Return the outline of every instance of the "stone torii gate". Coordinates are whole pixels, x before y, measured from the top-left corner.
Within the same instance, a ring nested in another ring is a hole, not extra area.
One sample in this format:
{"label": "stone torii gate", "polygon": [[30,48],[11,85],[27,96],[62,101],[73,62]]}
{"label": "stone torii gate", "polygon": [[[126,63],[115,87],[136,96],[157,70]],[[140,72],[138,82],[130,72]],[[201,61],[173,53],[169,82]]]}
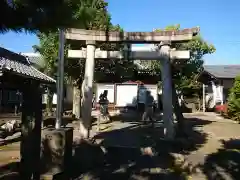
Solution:
{"label": "stone torii gate", "polygon": [[189,52],[185,51],[184,52],[171,50],[171,44],[176,43],[183,42],[191,40],[194,36],[198,34],[200,28],[196,27],[198,28],[185,29],[177,31],[147,32],[109,32],[89,30],[75,29],[69,29],[65,35],[66,39],[82,41],[86,41],[87,46],[86,50],[79,51],[69,50],[69,57],[82,58],[86,58],[84,79],[82,88],[83,94],[82,118],[83,118],[82,122],[80,126],[80,131],[84,137],[88,137],[91,119],[91,109],[93,78],[94,72],[95,58],[102,59],[111,58],[124,58],[123,53],[118,51],[104,51],[96,50],[96,42],[124,43],[129,44],[159,44],[157,49],[154,51],[129,52],[129,58],[132,59],[157,60],[161,60],[162,65],[163,67],[162,71],[163,91],[163,115],[165,135],[166,139],[172,139],[174,136],[173,111],[172,96],[172,79],[170,68],[170,58],[183,59],[189,58]]}

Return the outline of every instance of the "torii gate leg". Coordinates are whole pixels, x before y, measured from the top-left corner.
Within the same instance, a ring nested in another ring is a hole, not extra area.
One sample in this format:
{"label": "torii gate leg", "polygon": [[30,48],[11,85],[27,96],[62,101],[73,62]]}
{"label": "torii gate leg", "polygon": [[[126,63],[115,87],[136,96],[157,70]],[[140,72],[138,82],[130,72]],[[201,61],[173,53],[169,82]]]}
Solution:
{"label": "torii gate leg", "polygon": [[172,79],[170,61],[170,46],[169,44],[164,42],[160,46],[159,52],[163,57],[163,59],[161,61],[162,66],[161,73],[163,85],[162,88],[162,93],[163,111],[164,131],[165,138],[168,139],[173,139],[174,137],[174,130],[173,113],[172,94]]}
{"label": "torii gate leg", "polygon": [[89,130],[91,123],[91,116],[92,106],[93,88],[92,90],[94,77],[95,57],[95,49],[96,49],[95,45],[95,41],[86,41],[87,47],[87,52],[85,66],[85,71],[84,78],[82,86],[83,97],[82,102],[82,122],[80,122],[80,132],[84,139],[89,137]]}

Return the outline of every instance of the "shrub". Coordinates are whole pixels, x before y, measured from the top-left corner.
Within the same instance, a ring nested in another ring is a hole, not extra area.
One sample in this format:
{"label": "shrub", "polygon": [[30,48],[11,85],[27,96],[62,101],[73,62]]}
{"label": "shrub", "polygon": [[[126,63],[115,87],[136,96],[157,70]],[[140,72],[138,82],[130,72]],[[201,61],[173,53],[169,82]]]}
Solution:
{"label": "shrub", "polygon": [[235,120],[239,122],[240,122],[240,76],[237,76],[235,79],[233,87],[231,88],[228,100],[228,113],[227,113],[230,118]]}

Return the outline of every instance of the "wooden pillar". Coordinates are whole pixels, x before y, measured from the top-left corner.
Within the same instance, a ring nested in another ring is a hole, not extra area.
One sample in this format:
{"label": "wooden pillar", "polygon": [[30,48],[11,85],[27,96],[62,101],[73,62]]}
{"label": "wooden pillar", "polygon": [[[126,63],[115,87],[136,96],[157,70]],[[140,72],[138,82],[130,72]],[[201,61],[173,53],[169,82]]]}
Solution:
{"label": "wooden pillar", "polygon": [[34,82],[28,82],[30,83],[24,84],[23,93],[22,115],[21,119],[22,121],[22,125],[21,129],[22,133],[21,146],[20,145],[21,160],[20,173],[21,179],[27,180],[30,179],[39,179],[40,173],[40,154],[41,132],[42,110],[42,98],[38,83]]}
{"label": "wooden pillar", "polygon": [[172,87],[172,77],[171,73],[170,54],[170,44],[167,42],[163,42],[160,46],[160,52],[159,50],[160,56],[162,56],[163,57],[161,61],[162,65],[161,75],[163,84],[162,96],[163,108],[163,112],[164,130],[165,138],[168,139],[173,139],[174,135],[174,127],[173,114]]}
{"label": "wooden pillar", "polygon": [[87,47],[87,53],[86,58],[85,69],[84,80],[82,84],[82,92],[83,97],[82,102],[82,121],[80,124],[80,132],[84,139],[89,137],[89,130],[91,123],[91,113],[92,109],[93,85],[94,76],[95,60],[95,49],[96,49],[95,45],[95,41],[86,41]]}
{"label": "wooden pillar", "polygon": [[203,108],[203,112],[207,111],[206,110],[206,100],[205,89],[205,85],[203,82],[202,87],[202,94],[203,100],[202,98]]}

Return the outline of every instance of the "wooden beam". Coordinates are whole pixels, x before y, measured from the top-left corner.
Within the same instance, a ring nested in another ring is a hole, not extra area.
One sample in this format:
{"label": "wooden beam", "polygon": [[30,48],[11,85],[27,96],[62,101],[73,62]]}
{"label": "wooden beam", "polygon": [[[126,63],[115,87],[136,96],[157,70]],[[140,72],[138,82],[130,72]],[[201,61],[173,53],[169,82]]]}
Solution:
{"label": "wooden beam", "polygon": [[[163,56],[159,55],[159,52],[153,51],[131,51],[130,54],[129,58],[131,59],[138,60],[155,60],[163,58],[161,57]],[[127,52],[121,51],[102,51],[97,49],[95,52],[95,59],[110,59],[108,58],[115,59],[122,59],[126,56],[123,55]],[[190,57],[190,51],[180,51],[172,50],[170,53],[170,58],[173,59],[189,59]],[[86,58],[86,51],[84,50],[68,50],[68,57],[71,58]]]}
{"label": "wooden beam", "polygon": [[93,30],[75,29],[70,29],[66,31],[65,35],[66,39],[77,40],[84,40],[110,42],[119,42],[140,43],[158,43],[164,41],[169,41],[176,42],[187,41],[191,40],[194,36],[198,34],[200,30],[199,27],[195,27],[197,28],[182,29],[184,30],[175,31],[177,30],[169,31],[169,30],[158,32],[113,32],[97,31]]}

